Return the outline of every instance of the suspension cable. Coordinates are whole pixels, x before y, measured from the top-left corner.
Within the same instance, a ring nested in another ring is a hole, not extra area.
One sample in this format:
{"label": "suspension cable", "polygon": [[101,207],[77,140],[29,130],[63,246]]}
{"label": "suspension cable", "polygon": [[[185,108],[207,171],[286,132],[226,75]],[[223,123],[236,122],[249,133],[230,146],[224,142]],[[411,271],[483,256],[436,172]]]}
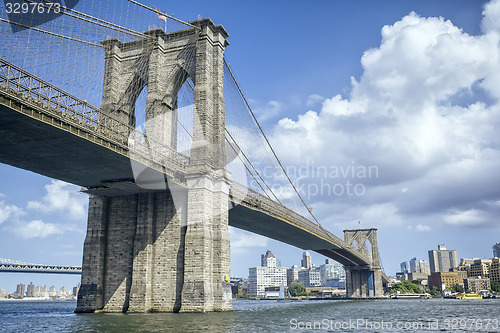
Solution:
{"label": "suspension cable", "polygon": [[[87,22],[93,24],[94,24],[110,29],[137,37],[152,38],[147,35],[137,31],[109,22],[75,10],[62,5],[61,6],[60,6],[63,10],[62,9],[61,13]],[[36,3],[41,5],[46,8],[50,6],[30,0],[22,0],[30,3]],[[48,0],[42,0],[43,2],[48,3],[53,3]],[[67,13],[70,12],[76,14],[76,15],[71,14]]]}
{"label": "suspension cable", "polygon": [[104,47],[102,45],[82,40],[67,36],[55,33],[40,29],[32,27],[19,23],[18,23],[0,18],[0,21],[12,24],[28,29],[58,37],[86,44],[99,47]]}
{"label": "suspension cable", "polygon": [[235,78],[233,73],[230,67],[225,58],[224,59],[224,63],[228,69],[229,72],[237,88],[245,103],[251,114],[261,133],[265,139],[273,154],[284,174],[290,183],[292,187],[309,213],[318,225],[323,229],[323,228],[312,212],[309,208],[291,180],[273,148],[264,132],[248,102]]}

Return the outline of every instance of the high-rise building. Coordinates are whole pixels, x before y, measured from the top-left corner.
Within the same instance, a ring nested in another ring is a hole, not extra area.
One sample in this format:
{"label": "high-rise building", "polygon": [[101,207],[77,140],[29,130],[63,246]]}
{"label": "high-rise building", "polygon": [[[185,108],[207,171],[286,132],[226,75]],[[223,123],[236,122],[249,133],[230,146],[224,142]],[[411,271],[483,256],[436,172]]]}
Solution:
{"label": "high-rise building", "polygon": [[17,296],[24,296],[25,294],[25,285],[21,283],[17,285],[16,292]]}
{"label": "high-rise building", "polygon": [[261,255],[261,267],[277,267],[277,260],[273,253],[269,250],[267,250],[266,253]]}
{"label": "high-rise building", "polygon": [[400,265],[401,271],[401,273],[406,274],[408,273],[408,264],[405,260],[403,263],[402,261]]}
{"label": "high-rise building", "polygon": [[35,286],[31,281],[30,283],[27,287],[27,289],[26,296],[29,297],[34,297],[35,295]]}
{"label": "high-rise building", "polygon": [[494,259],[496,257],[500,257],[500,242],[493,245],[493,255]]}
{"label": "high-rise building", "polygon": [[490,267],[489,274],[490,281],[495,282],[500,282],[500,258],[496,257],[492,259],[492,262]]}
{"label": "high-rise building", "polygon": [[438,250],[429,250],[428,252],[430,265],[431,273],[440,272],[447,272],[451,269],[456,268],[458,265],[457,255],[456,250],[447,250],[445,245],[438,245]]}
{"label": "high-rise building", "polygon": [[265,255],[261,255],[261,263],[267,266],[249,268],[249,294],[256,297],[266,297],[266,288],[274,287],[275,288],[279,288],[283,282],[287,285],[287,267],[276,267],[276,263],[277,261],[274,255],[268,250]]}
{"label": "high-rise building", "polygon": [[419,260],[419,272],[428,275],[430,275],[430,267],[428,262],[424,260]]}
{"label": "high-rise building", "polygon": [[308,269],[312,267],[311,258],[310,253],[306,251],[307,252],[303,252],[303,257],[301,261],[301,267]]}
{"label": "high-rise building", "polygon": [[477,259],[473,262],[475,263],[470,264],[468,271],[468,277],[478,277],[489,278],[490,265],[492,264],[492,259]]}
{"label": "high-rise building", "polygon": [[78,296],[78,293],[80,289],[80,285],[82,284],[78,283],[77,286],[73,287],[73,294],[74,296]]}
{"label": "high-rise building", "polygon": [[418,258],[414,257],[410,260],[409,264],[410,262],[410,273],[412,273],[417,272],[418,267],[417,266],[417,259]]}

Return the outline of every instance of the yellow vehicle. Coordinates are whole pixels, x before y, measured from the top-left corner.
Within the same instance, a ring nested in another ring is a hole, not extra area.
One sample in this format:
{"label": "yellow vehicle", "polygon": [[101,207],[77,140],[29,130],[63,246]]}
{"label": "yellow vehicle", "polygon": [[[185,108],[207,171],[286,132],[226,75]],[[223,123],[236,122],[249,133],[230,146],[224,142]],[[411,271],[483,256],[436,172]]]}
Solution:
{"label": "yellow vehicle", "polygon": [[458,298],[463,299],[483,299],[483,296],[479,295],[475,293],[470,293],[468,294],[459,295],[461,296]]}

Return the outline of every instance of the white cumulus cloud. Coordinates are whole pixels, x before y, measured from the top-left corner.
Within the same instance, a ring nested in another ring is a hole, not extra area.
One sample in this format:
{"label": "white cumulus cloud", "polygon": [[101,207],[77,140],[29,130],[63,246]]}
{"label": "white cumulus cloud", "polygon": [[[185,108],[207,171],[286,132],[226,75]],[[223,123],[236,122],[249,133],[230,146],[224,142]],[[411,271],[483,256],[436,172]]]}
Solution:
{"label": "white cumulus cloud", "polygon": [[260,235],[248,232],[234,228],[229,228],[230,240],[231,251],[235,253],[240,253],[244,252],[253,248],[266,247],[268,243],[268,239]]}
{"label": "white cumulus cloud", "polygon": [[4,223],[10,219],[16,219],[25,214],[25,212],[20,208],[14,205],[10,205],[5,203],[5,201],[0,201],[0,224]]}
{"label": "white cumulus cloud", "polygon": [[336,94],[324,100],[320,109],[307,111],[295,119],[285,118],[279,121],[270,137],[286,165],[302,165],[307,161],[314,161],[317,166],[346,166],[355,161],[356,165],[377,166],[380,175],[375,179],[353,179],[367,188],[364,196],[338,197],[320,195],[313,198],[311,205],[318,207],[330,206],[330,211],[322,210],[327,220],[335,208],[335,215],[353,221],[363,218],[375,223],[413,223],[416,230],[427,231],[436,223],[448,224],[498,226],[494,213],[498,211],[498,207],[489,203],[500,201],[500,138],[497,133],[500,119],[500,1],[493,1],[484,6],[483,33],[475,36],[466,33],[452,22],[441,18],[420,16],[413,11],[397,22],[382,28],[380,45],[365,52],[361,60],[363,72],[359,80],[352,79],[351,94],[346,97]]}
{"label": "white cumulus cloud", "polygon": [[29,201],[27,204],[27,208],[44,212],[45,213],[64,213],[73,219],[84,219],[86,216],[86,206],[88,202],[87,196],[78,192],[79,191],[79,187],[57,180],[52,180],[51,183],[45,186],[46,193],[44,197],[37,201]]}
{"label": "white cumulus cloud", "polygon": [[34,220],[29,222],[18,222],[8,228],[9,229],[18,236],[24,239],[45,238],[53,235],[62,234],[67,231],[76,230],[75,226],[69,225],[62,225],[50,223],[46,223],[40,220]]}

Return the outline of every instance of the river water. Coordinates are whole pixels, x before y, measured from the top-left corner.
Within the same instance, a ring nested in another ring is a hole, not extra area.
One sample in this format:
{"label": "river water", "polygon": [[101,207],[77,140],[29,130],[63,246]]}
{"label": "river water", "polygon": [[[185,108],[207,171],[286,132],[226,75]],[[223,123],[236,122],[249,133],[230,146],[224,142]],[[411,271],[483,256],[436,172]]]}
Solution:
{"label": "river water", "polygon": [[225,313],[183,314],[73,314],[77,302],[0,301],[0,332],[497,332],[500,332],[500,299],[468,300],[435,299],[425,300],[398,300],[371,300],[353,301],[341,300],[289,302],[238,300],[233,301],[234,311]]}

